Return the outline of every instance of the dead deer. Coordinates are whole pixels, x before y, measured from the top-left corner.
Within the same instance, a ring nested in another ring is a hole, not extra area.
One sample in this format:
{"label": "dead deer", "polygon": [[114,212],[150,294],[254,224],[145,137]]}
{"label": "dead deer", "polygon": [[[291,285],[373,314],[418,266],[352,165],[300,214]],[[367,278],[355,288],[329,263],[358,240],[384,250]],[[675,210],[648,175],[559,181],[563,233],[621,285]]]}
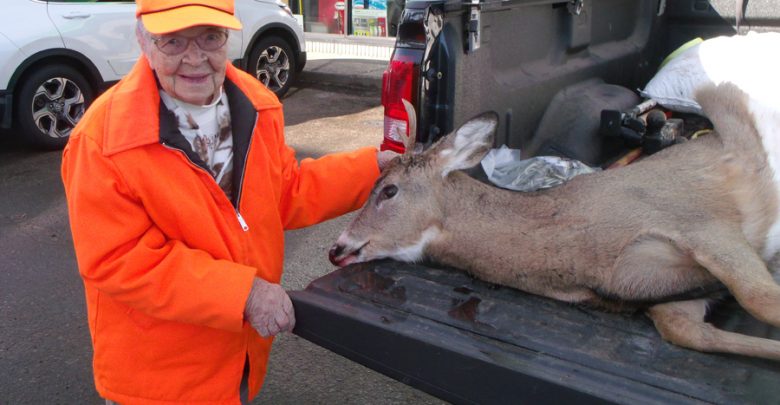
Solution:
{"label": "dead deer", "polygon": [[[710,303],[724,294],[724,286],[749,313],[771,325],[780,326],[780,286],[774,282],[766,264],[778,251],[776,227],[779,212],[778,189],[769,160],[744,94],[730,84],[700,91],[697,98],[716,128],[714,133],[666,149],[627,167],[578,176],[559,187],[530,193],[503,190],[480,182],[459,170],[475,166],[492,146],[497,117],[488,113],[473,119],[420,154],[414,154],[413,136],[406,146],[406,153],[394,161],[380,176],[368,201],[330,251],[331,261],[338,266],[384,258],[413,262],[424,258],[469,272],[477,278],[559,300],[613,310],[644,309],[664,339],[680,346],[707,352],[723,352],[780,360],[780,342],[721,330],[703,321]],[[414,134],[414,112],[410,109],[410,133]]]}

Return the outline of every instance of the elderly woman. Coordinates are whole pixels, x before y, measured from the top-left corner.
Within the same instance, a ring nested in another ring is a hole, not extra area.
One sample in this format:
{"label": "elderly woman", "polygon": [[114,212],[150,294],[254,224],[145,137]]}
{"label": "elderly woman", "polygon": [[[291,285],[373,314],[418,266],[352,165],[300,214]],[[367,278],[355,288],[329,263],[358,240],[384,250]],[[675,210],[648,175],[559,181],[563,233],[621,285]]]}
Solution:
{"label": "elderly woman", "polygon": [[283,138],[283,110],[277,98],[254,78],[234,68],[227,60],[225,45],[231,29],[240,29],[232,0],[137,0],[138,38],[144,53],[130,73],[94,103],[74,131],[63,155],[62,171],[79,271],[84,280],[89,323],[94,351],[94,374],[97,391],[111,403],[246,403],[259,392],[264,377],[273,335],[293,329],[294,315],[291,301],[279,284],[283,261],[283,231],[317,223],[361,207],[379,173],[379,163],[390,159],[372,147],[298,163]]}

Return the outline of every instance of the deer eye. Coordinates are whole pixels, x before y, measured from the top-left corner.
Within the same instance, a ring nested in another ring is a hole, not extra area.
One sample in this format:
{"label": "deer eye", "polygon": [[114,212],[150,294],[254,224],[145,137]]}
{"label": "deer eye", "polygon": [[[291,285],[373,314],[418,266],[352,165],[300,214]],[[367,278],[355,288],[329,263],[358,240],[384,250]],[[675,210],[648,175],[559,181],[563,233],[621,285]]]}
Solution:
{"label": "deer eye", "polygon": [[397,186],[393,185],[388,185],[383,188],[380,192],[380,198],[385,199],[389,199],[393,197],[397,194],[398,189]]}

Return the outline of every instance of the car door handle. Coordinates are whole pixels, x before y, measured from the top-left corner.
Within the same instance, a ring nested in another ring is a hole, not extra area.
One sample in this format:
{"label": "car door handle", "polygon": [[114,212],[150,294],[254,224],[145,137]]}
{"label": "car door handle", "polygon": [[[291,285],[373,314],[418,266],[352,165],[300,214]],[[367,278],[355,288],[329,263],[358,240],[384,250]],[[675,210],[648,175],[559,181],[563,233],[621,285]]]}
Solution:
{"label": "car door handle", "polygon": [[63,15],[63,18],[68,19],[83,19],[88,18],[92,15],[88,13],[78,12],[70,12]]}

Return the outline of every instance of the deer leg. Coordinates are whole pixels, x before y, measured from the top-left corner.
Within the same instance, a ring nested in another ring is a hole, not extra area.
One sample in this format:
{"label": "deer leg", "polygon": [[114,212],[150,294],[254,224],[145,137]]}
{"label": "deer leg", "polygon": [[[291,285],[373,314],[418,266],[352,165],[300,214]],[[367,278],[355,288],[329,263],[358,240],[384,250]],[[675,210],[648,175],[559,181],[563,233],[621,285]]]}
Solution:
{"label": "deer leg", "polygon": [[672,302],[654,305],[647,310],[647,314],[652,320],[664,340],[679,346],[704,352],[714,352],[729,353],[776,360],[780,360],[780,341],[750,336],[722,330],[704,321],[707,308],[707,299]]}
{"label": "deer leg", "polygon": [[694,260],[725,285],[740,304],[744,308],[755,317],[774,326],[780,326],[780,286],[773,279],[766,265],[758,254],[741,235],[741,232],[730,229],[726,230],[720,229],[710,229],[699,237],[695,235],[684,242]]}

